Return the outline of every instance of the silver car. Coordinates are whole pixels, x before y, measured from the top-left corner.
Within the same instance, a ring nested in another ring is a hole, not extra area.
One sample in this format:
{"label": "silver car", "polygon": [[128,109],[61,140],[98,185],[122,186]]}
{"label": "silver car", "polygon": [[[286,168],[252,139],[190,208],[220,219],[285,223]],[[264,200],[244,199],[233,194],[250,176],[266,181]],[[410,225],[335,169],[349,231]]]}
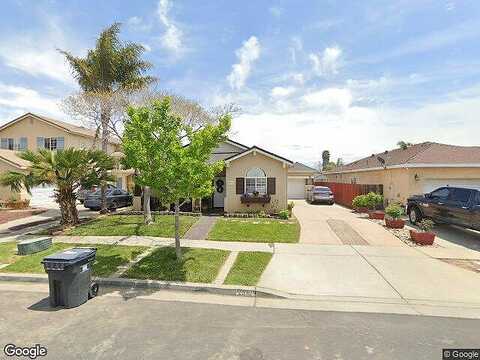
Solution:
{"label": "silver car", "polygon": [[315,186],[308,192],[307,197],[307,199],[310,203],[314,203],[318,202],[327,203],[331,205],[335,204],[334,203],[334,195],[330,188],[323,186]]}
{"label": "silver car", "polygon": [[[117,188],[106,190],[106,205],[108,209],[114,210],[122,207],[131,206],[133,198],[132,195],[125,191]],[[100,210],[101,206],[101,189],[99,189],[93,193],[88,195],[84,202],[84,207],[93,210]]]}
{"label": "silver car", "polygon": [[[88,196],[101,188],[99,185],[95,185],[90,188],[86,188],[82,187],[78,190],[76,195],[77,199],[78,200],[83,204],[85,200]],[[111,190],[116,188],[116,187],[110,184],[107,185],[107,190]]]}

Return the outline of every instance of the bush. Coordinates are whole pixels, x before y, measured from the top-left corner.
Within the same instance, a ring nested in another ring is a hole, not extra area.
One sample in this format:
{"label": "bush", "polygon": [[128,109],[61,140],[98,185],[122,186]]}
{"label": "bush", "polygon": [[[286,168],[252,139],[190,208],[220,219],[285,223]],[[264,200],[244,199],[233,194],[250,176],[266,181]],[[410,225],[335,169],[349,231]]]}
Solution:
{"label": "bush", "polygon": [[385,213],[393,219],[398,219],[404,214],[404,210],[402,206],[398,204],[394,203],[392,203],[385,209]]}
{"label": "bush", "polygon": [[424,219],[420,222],[419,226],[423,232],[431,232],[434,226],[434,222],[432,220],[428,219]]}
{"label": "bush", "polygon": [[354,198],[352,202],[352,206],[355,208],[358,208],[367,207],[367,202],[366,195],[359,195]]}
{"label": "bush", "polygon": [[278,214],[279,218],[284,220],[288,220],[289,216],[289,211],[287,210],[281,210]]}
{"label": "bush", "polygon": [[369,192],[366,196],[366,207],[367,207],[372,210],[373,210],[378,206],[382,204],[383,204],[383,196],[379,194],[377,194],[373,192]]}

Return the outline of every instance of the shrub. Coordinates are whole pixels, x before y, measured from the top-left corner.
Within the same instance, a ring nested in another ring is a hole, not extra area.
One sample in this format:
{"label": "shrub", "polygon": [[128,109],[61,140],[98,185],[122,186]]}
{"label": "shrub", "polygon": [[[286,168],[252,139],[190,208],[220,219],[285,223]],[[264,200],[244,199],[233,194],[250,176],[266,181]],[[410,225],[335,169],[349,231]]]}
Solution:
{"label": "shrub", "polygon": [[366,195],[359,195],[355,197],[352,202],[352,206],[355,208],[358,208],[367,207]]}
{"label": "shrub", "polygon": [[434,226],[434,222],[432,220],[428,219],[424,219],[420,222],[419,226],[423,232],[431,232]]}
{"label": "shrub", "polygon": [[385,209],[385,213],[393,219],[398,219],[404,214],[404,210],[402,206],[398,204],[394,203],[392,203]]}
{"label": "shrub", "polygon": [[287,210],[281,210],[278,214],[279,218],[284,220],[288,220],[289,216],[289,211]]}
{"label": "shrub", "polygon": [[372,210],[373,210],[379,205],[383,204],[383,196],[379,194],[377,194],[373,192],[369,192],[366,196],[366,201],[365,199],[366,204],[366,208],[367,207]]}

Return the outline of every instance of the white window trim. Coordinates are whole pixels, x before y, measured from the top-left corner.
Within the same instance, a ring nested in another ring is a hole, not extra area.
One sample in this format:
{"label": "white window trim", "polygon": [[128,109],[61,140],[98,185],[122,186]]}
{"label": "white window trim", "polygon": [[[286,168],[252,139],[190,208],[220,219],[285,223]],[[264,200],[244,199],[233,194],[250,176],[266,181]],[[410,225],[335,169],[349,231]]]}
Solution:
{"label": "white window trim", "polygon": [[[268,185],[267,178],[266,174],[264,170],[260,168],[257,169],[259,169],[266,175],[264,176],[253,177],[245,176],[244,183],[244,185],[245,193],[249,193],[247,190],[247,179],[252,180],[254,180],[254,191],[256,191],[260,194],[263,195],[267,194],[268,190]],[[258,185],[258,181],[259,179],[264,180],[264,184],[262,185]],[[254,168],[252,168],[247,171],[247,175],[249,171],[253,169]],[[258,189],[261,188],[261,191]]]}

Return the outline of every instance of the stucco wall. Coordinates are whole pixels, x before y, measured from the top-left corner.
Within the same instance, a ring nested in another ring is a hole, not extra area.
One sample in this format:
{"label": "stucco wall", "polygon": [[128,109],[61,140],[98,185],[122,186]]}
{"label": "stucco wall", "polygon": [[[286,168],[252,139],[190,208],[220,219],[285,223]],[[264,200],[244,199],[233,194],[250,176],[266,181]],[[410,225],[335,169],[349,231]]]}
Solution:
{"label": "stucco wall", "polygon": [[[354,178],[357,184],[383,184],[384,188],[384,195],[386,200],[404,203],[409,196],[422,193],[425,183],[431,180],[445,180],[447,184],[449,180],[474,179],[480,179],[480,168],[401,168],[399,169],[393,169],[379,170],[364,172],[356,172],[340,174],[326,174],[328,181],[346,183],[351,183]],[[417,174],[417,180],[414,178]]]}
{"label": "stucco wall", "polygon": [[[23,190],[19,193],[15,193],[11,191],[9,187],[6,187],[0,186],[0,200],[3,201],[7,201],[13,199],[21,200],[26,199],[30,199],[30,195],[24,190]],[[0,161],[0,174],[3,174],[9,171],[11,171],[20,172],[21,170],[1,160]]]}
{"label": "stucco wall", "polygon": [[[263,210],[267,212],[275,212],[287,208],[287,183],[288,165],[284,166],[282,162],[258,153],[255,155],[251,153],[230,162],[226,170],[226,183],[227,181],[226,195],[224,208],[226,212],[235,212],[248,211],[254,209]],[[248,208],[246,204],[242,204],[240,199],[241,195],[236,193],[236,178],[240,177],[244,178],[248,170],[257,166],[265,171],[267,177],[276,177],[276,194],[271,196],[271,202],[263,207],[261,204],[251,204]]]}
{"label": "stucco wall", "polygon": [[[28,149],[33,151],[37,150],[37,137],[64,137],[65,141],[65,148],[73,147],[76,148],[90,148],[93,144],[93,138],[69,133],[62,129],[35,118],[29,116],[0,131],[0,138],[14,138],[18,142],[21,137],[26,137]],[[116,150],[114,145],[109,145],[108,152],[112,152]],[[101,149],[101,141],[97,140],[97,148]]]}

